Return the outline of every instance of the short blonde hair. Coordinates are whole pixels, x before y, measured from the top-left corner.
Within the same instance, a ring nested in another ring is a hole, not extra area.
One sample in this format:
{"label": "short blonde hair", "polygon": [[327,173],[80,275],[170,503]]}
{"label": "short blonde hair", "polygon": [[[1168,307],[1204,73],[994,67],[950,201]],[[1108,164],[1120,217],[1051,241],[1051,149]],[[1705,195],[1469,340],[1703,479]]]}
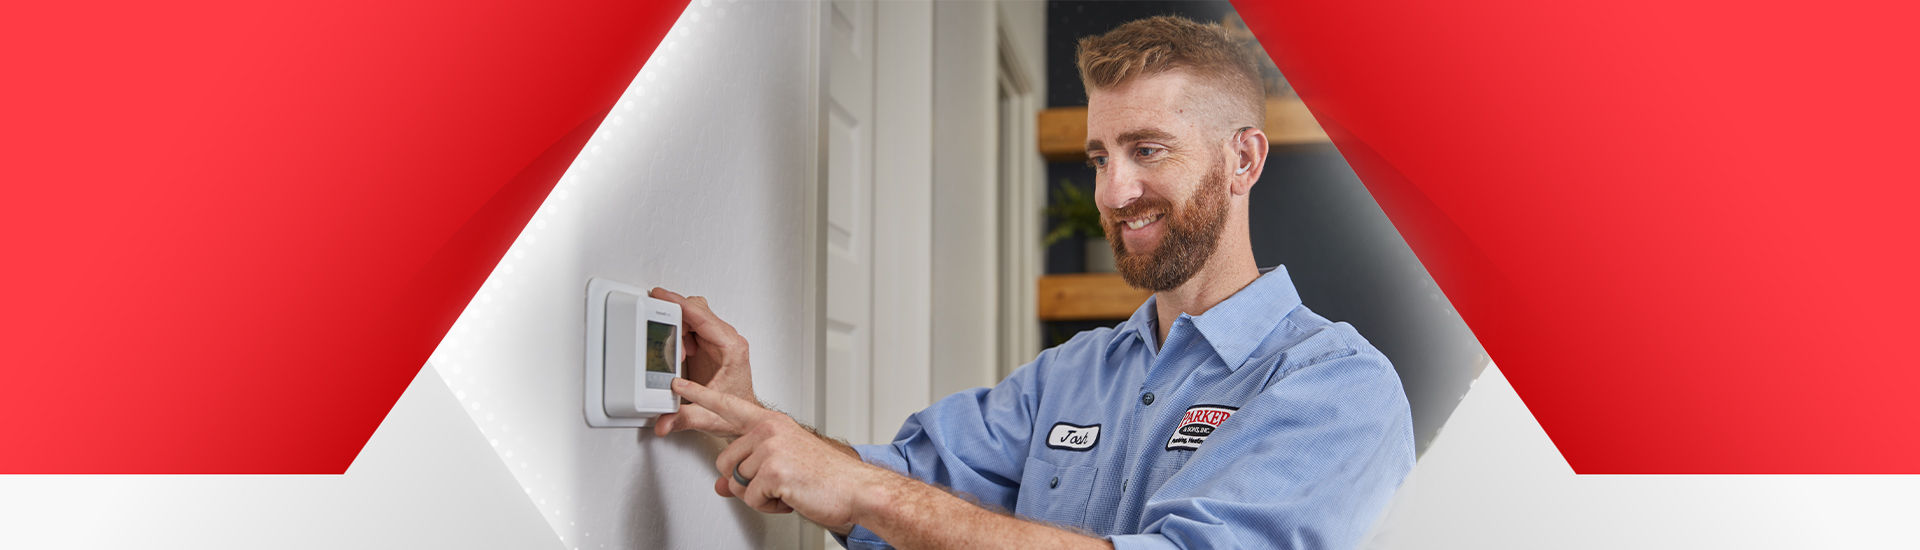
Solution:
{"label": "short blonde hair", "polygon": [[1175,16],[1157,16],[1124,24],[1102,35],[1085,37],[1078,41],[1077,63],[1082,80],[1088,92],[1119,86],[1135,78],[1150,76],[1177,69],[1184,70],[1226,95],[1225,103],[1248,120],[1233,120],[1232,125],[1264,127],[1265,111],[1264,86],[1258,63],[1249,44],[1237,43],[1219,24],[1203,24]]}

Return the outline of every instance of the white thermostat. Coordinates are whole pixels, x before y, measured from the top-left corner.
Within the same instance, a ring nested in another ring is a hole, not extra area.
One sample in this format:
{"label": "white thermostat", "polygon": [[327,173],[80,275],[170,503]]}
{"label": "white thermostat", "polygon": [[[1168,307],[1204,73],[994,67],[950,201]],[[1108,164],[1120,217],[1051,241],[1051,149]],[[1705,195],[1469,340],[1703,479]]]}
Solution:
{"label": "white thermostat", "polygon": [[585,416],[589,425],[595,427],[645,427],[658,415],[677,411],[679,400],[671,391],[671,381],[682,374],[681,344],[682,336],[681,310],[677,304],[648,297],[646,291],[633,286],[594,277],[588,282],[587,311],[587,339],[585,353]]}

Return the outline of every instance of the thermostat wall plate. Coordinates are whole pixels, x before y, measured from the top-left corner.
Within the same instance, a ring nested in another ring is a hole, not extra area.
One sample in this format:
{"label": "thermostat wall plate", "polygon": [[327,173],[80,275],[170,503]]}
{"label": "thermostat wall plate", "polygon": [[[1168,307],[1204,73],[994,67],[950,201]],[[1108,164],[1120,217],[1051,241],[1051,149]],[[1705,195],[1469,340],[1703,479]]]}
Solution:
{"label": "thermostat wall plate", "polygon": [[645,289],[595,277],[588,282],[586,316],[586,346],[584,350],[584,413],[588,425],[594,427],[641,427],[650,425],[654,416],[677,411],[679,400],[669,389],[672,379],[681,375],[681,313],[678,304],[649,298]]}

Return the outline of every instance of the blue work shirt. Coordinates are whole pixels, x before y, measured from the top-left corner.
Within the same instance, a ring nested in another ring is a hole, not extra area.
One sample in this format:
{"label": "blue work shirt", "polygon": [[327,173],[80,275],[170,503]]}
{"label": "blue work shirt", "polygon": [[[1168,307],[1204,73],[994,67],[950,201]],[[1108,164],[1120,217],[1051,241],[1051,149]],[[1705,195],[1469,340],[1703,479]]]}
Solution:
{"label": "blue work shirt", "polygon": [[[1116,548],[1351,548],[1357,545],[1415,461],[1410,411],[1398,377],[1388,360],[1346,323],[1332,323],[1303,306],[1284,268],[1276,268],[1200,316],[1180,315],[1156,351],[1156,301],[1150,298],[1122,325],[1083,332],[1024,366],[995,387],[958,392],[911,416],[891,444],[856,446],[864,461],[962,493],[1026,518],[1108,537]],[[851,548],[888,548],[872,531],[857,527],[844,542]]]}

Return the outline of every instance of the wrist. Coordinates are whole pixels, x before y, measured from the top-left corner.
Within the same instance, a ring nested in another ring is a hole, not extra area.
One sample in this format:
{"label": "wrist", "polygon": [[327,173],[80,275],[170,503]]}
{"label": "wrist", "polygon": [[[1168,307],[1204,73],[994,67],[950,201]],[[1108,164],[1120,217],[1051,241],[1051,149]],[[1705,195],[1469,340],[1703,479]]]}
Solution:
{"label": "wrist", "polygon": [[891,518],[887,516],[903,509],[900,503],[909,499],[914,483],[905,477],[875,466],[863,464],[863,469],[868,473],[867,478],[857,493],[853,509],[853,523],[870,527],[889,523]]}
{"label": "wrist", "polygon": [[716,386],[715,389],[751,402],[758,403],[762,403],[758,398],[756,393],[750,384],[743,385],[733,384],[729,384],[725,386]]}

